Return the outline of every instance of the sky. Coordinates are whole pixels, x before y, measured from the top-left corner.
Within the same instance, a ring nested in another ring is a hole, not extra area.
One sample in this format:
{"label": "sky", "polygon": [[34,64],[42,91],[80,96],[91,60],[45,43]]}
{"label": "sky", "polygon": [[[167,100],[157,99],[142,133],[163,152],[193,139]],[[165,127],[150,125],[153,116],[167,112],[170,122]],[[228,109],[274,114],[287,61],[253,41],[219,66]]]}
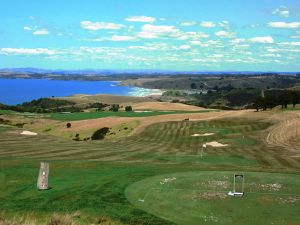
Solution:
{"label": "sky", "polygon": [[37,68],[75,70],[80,69],[144,70],[208,71],[275,71],[300,72],[300,0],[294,0],[178,0],[83,0],[0,0],[0,68],[12,68],[33,67]]}

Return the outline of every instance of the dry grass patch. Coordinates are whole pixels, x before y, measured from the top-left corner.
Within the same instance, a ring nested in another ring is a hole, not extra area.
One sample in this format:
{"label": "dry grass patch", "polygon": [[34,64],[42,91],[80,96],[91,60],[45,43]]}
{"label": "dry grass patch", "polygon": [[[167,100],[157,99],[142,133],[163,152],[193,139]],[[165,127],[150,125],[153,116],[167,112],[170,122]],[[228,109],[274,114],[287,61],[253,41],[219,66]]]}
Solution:
{"label": "dry grass patch", "polygon": [[181,111],[199,111],[204,109],[205,108],[179,103],[161,102],[144,102],[140,103],[132,104],[133,110],[144,110],[163,111],[170,111],[174,110]]}
{"label": "dry grass patch", "polygon": [[192,196],[192,199],[195,200],[208,200],[225,199],[227,196],[227,194],[222,192],[202,192],[200,193],[195,194],[197,195]]}
{"label": "dry grass patch", "polygon": [[55,213],[55,215],[54,213],[47,224],[48,225],[75,225],[75,224],[71,216],[69,215],[60,215]]}

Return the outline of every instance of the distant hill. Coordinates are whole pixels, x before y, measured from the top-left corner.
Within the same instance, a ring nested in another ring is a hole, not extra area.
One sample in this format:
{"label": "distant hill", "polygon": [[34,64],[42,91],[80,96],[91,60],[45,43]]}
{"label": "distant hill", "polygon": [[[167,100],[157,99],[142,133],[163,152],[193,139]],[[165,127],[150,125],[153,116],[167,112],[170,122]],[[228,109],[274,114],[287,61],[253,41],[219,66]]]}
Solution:
{"label": "distant hill", "polygon": [[27,67],[25,68],[6,68],[0,69],[0,73],[16,73],[39,74],[44,73],[59,74],[63,75],[67,74],[71,75],[74,74],[85,75],[83,74],[95,75],[99,74],[100,75],[111,75],[118,74],[116,75],[124,74],[147,75],[182,75],[186,74],[193,75],[221,75],[225,74],[230,75],[237,75],[241,74],[246,75],[255,75],[260,74],[264,75],[271,74],[290,74],[288,75],[296,74],[300,74],[300,72],[287,72],[281,71],[283,72],[267,71],[184,71],[162,70],[120,70],[98,69],[87,69],[73,70],[53,69],[55,70],[50,69],[46,69]]}

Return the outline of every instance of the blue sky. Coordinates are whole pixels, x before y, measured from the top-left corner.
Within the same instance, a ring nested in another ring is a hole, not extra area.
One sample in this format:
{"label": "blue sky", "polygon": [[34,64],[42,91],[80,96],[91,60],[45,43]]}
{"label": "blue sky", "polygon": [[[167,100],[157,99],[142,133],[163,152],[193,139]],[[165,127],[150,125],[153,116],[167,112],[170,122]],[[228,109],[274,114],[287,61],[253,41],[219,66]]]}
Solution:
{"label": "blue sky", "polygon": [[143,69],[166,70],[202,71],[206,70],[263,71],[300,71],[300,0],[262,0],[258,1],[250,0],[132,0],[87,0],[83,1],[75,0],[71,1],[53,0],[49,1],[27,0],[2,0],[0,4],[1,11],[0,22],[0,68],[32,67],[52,69]]}

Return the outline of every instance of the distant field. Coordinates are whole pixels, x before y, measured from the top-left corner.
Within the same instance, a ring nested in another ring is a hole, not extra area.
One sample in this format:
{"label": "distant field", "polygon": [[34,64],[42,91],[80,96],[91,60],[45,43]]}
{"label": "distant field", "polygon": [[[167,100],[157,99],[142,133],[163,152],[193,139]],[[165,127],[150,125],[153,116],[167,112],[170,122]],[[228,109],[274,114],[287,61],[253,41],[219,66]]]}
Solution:
{"label": "distant field", "polygon": [[62,97],[57,99],[64,99],[70,101],[72,101],[78,104],[91,103],[99,102],[107,104],[113,104],[128,105],[136,103],[149,102],[153,101],[156,102],[156,101],[150,98],[146,97],[123,96],[104,94],[88,95],[82,94],[76,94],[78,95],[74,95],[67,97]]}
{"label": "distant field", "polygon": [[57,120],[68,121],[84,120],[88,119],[92,119],[110,117],[114,117],[112,116],[119,117],[145,117],[161,115],[171,114],[192,113],[207,112],[210,110],[202,110],[198,111],[160,111],[140,112],[129,112],[121,111],[115,112],[109,111],[97,112],[93,112],[73,113],[64,114],[62,113],[55,113],[49,114],[51,119]]}

